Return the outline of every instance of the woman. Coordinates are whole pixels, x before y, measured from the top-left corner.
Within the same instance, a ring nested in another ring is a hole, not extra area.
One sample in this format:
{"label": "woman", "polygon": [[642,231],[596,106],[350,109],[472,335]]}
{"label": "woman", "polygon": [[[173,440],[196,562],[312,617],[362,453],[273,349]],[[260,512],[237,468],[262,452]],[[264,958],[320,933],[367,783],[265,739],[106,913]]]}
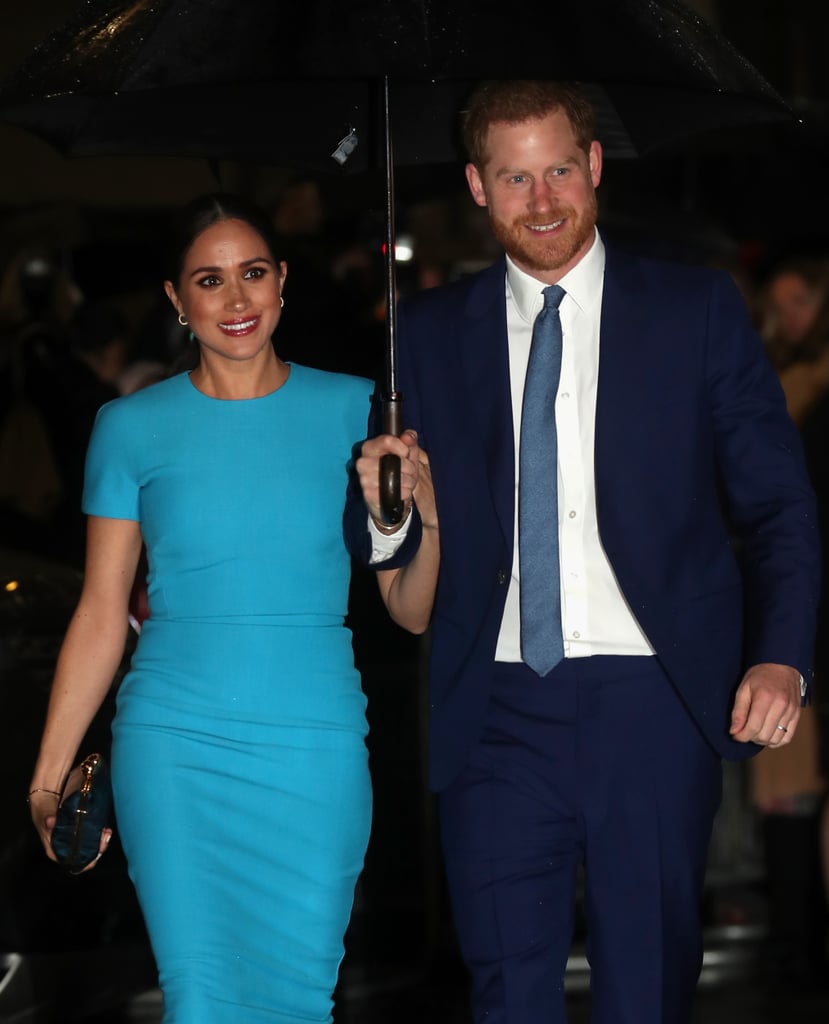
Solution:
{"label": "woman", "polygon": [[813,330],[829,294],[829,267],[823,260],[804,258],[791,259],[776,266],[765,282],[766,320],[763,329],[770,357],[776,367],[782,368],[799,359],[814,357],[822,351],[821,339],[816,337]]}
{"label": "woman", "polygon": [[329,1021],[343,938],[368,837],[370,810],[364,701],[345,624],[349,571],[341,524],[350,445],[363,434],[371,387],[366,380],[285,364],[270,341],[280,319],[286,264],[278,259],[266,217],[239,197],[216,195],[194,201],[180,220],[175,261],[164,289],[200,348],[198,367],[106,405],[99,414],[87,457],[84,508],[90,519],[84,589],[60,654],[30,798],[33,819],[49,856],[58,794],[123,653],[130,591],[143,540],[147,547],[150,613],[119,695],[113,729],[112,768],[118,826],[158,964],[167,1024],[240,1024]]}
{"label": "woman", "polygon": [[767,353],[778,374],[786,396],[787,407],[794,422],[800,427],[820,402],[829,386],[829,265],[822,261],[801,258],[780,264],[766,281],[764,290],[766,318],[763,330]]}

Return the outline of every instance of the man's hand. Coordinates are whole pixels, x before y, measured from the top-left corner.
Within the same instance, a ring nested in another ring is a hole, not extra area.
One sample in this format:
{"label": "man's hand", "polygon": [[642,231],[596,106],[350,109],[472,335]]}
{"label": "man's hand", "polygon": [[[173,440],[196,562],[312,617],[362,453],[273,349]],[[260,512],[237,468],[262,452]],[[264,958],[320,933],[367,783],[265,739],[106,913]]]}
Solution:
{"label": "man's hand", "polygon": [[730,735],[739,742],[753,742],[760,745],[775,748],[791,742],[796,730],[800,715],[800,673],[792,667],[770,663],[762,663],[751,667],[746,673],[736,693],[731,722]]}

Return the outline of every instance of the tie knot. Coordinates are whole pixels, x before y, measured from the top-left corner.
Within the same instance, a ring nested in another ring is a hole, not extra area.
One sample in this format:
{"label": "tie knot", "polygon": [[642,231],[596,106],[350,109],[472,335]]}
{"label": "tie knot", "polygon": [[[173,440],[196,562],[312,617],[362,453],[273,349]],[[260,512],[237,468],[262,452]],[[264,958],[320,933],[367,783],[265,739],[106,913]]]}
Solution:
{"label": "tie knot", "polygon": [[558,285],[552,285],[544,288],[542,293],[544,300],[544,309],[552,308],[557,310],[566,293],[564,289]]}

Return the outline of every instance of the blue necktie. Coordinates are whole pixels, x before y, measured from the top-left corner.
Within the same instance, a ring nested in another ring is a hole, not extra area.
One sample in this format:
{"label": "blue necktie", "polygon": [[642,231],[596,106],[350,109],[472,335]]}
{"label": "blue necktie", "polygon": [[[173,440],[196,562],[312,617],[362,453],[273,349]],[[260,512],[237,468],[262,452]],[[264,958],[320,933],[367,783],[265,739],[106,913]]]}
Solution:
{"label": "blue necktie", "polygon": [[534,323],[531,348],[524,391],[520,439],[519,472],[519,542],[520,580],[521,648],[523,661],[539,675],[545,675],[562,660],[564,652],[561,625],[557,477],[557,444],[555,404],[561,370],[562,338],[559,310],[565,291],[558,284],[544,288],[544,305]]}

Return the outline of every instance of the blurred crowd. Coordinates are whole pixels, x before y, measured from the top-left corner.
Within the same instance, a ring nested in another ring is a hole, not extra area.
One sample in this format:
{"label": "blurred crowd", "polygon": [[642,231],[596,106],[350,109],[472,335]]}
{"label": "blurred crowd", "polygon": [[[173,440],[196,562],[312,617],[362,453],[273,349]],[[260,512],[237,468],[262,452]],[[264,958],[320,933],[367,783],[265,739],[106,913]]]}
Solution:
{"label": "blurred crowd", "polygon": [[0,482],[0,526],[5,545],[82,566],[84,549],[84,525],[80,506],[85,450],[97,410],[104,403],[165,375],[168,364],[156,358],[148,358],[134,345],[138,334],[116,302],[84,296],[56,254],[46,250],[24,250],[10,263],[0,286]]}

